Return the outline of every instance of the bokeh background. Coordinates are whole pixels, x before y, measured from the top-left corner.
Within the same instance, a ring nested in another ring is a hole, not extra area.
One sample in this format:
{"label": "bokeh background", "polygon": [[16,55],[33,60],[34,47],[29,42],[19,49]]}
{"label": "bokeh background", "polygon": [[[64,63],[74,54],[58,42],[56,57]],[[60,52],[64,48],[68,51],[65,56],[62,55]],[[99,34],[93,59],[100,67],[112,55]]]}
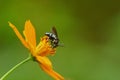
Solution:
{"label": "bokeh background", "polygon": [[[64,43],[64,47],[58,47],[57,52],[55,56],[51,56],[50,58],[53,63],[54,69],[58,72],[65,77],[66,80],[120,80],[120,1],[118,0],[0,0],[0,77],[15,65],[27,57],[29,53],[27,49],[24,47],[16,36],[12,29],[8,26],[8,21],[10,21],[17,26],[18,30],[22,33],[22,32],[24,28],[24,24],[26,20],[30,19],[33,25],[35,26],[37,38],[37,42],[39,42],[39,38],[43,36],[45,32],[49,32],[52,26],[56,26],[60,40],[61,43]],[[37,63],[32,61],[30,61],[18,68],[8,76],[5,80],[54,80],[50,77],[40,69]]]}

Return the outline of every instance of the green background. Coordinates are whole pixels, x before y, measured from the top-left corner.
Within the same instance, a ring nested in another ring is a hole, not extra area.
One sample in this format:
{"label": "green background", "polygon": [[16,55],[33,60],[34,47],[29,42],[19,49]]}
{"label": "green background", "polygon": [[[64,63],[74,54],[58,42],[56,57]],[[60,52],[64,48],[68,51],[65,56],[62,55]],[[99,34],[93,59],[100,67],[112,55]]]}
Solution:
{"label": "green background", "polygon": [[[66,80],[120,80],[120,1],[118,0],[0,0],[0,77],[4,74],[15,65],[27,57],[29,52],[21,43],[13,31],[8,25],[8,21],[9,21],[16,25],[21,34],[24,28],[24,24],[26,20],[30,19],[36,30],[37,40],[37,44],[39,41],[40,37],[44,36],[44,32],[49,32],[52,26],[56,26],[60,40],[61,43],[64,43],[64,47],[58,47],[57,50],[56,54],[54,56],[50,56],[50,58],[53,64],[55,71],[56,71],[65,77]],[[5,80],[53,80],[53,79],[43,72],[40,68],[36,62],[30,61],[18,68],[8,76]]]}

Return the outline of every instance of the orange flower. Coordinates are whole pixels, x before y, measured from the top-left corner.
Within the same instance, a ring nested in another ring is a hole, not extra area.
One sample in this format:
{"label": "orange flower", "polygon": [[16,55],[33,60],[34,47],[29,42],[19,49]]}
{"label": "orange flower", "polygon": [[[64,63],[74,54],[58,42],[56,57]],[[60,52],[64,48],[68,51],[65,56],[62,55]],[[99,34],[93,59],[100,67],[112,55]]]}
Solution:
{"label": "orange flower", "polygon": [[54,47],[53,49],[49,41],[49,37],[47,36],[42,37],[39,44],[36,46],[36,35],[35,30],[33,26],[30,21],[31,20],[29,20],[25,22],[25,27],[23,33],[25,38],[25,40],[17,29],[16,26],[15,26],[11,23],[9,21],[9,26],[13,29],[15,33],[25,47],[30,50],[30,51],[32,55],[39,64],[42,69],[48,74],[56,80],[64,80],[64,78],[59,74],[53,70],[51,61],[48,59],[47,55],[50,55],[55,54],[56,50]]}

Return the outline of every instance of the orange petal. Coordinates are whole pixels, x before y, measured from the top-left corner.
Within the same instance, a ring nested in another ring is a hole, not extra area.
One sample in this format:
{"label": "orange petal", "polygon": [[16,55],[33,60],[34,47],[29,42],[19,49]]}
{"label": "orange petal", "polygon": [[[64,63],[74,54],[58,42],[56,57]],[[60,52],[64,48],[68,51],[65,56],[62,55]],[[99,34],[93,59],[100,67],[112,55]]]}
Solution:
{"label": "orange petal", "polygon": [[46,65],[48,67],[52,68],[52,63],[51,62],[47,57],[43,56],[44,57],[40,56],[36,56],[36,60],[40,63]]}
{"label": "orange petal", "polygon": [[17,29],[16,26],[9,22],[8,22],[10,27],[14,30],[15,33],[22,43],[26,48],[30,48],[29,47],[25,40]]}
{"label": "orange petal", "polygon": [[43,64],[40,64],[41,68],[48,74],[56,80],[64,80],[64,79],[61,75],[56,72],[51,68],[48,67]]}
{"label": "orange petal", "polygon": [[25,22],[25,27],[23,32],[25,37],[26,41],[29,45],[30,46],[33,48],[37,47],[36,46],[36,35],[35,30],[33,26],[30,21],[31,20],[29,20]]}
{"label": "orange petal", "polygon": [[44,71],[49,75],[56,80],[64,80],[64,78],[59,74],[52,69],[52,65],[49,59],[46,57],[37,56],[36,58],[39,63],[40,66],[43,70]]}

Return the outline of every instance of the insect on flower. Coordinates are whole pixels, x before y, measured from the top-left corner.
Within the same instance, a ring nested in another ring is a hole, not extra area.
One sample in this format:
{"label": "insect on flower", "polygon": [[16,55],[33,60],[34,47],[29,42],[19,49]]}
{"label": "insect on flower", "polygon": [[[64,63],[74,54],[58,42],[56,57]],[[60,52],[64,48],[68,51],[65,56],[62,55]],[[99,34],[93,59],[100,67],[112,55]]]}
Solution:
{"label": "insect on flower", "polygon": [[23,45],[30,51],[32,56],[34,57],[36,62],[38,62],[38,63],[42,69],[44,71],[49,75],[56,80],[64,80],[64,77],[63,77],[58,73],[53,70],[52,62],[51,62],[47,56],[50,55],[51,55],[55,54],[56,50],[57,45],[58,47],[59,40],[57,36],[57,33],[55,28],[53,26],[53,32],[51,33],[46,33],[46,35],[41,38],[39,43],[37,46],[36,41],[36,35],[34,27],[30,21],[31,20],[27,20],[25,23],[25,27],[23,32],[24,38],[17,29],[16,26],[9,22],[9,25],[13,30]]}
{"label": "insect on flower", "polygon": [[58,46],[59,46],[59,40],[56,28],[54,27],[52,27],[52,31],[50,32],[46,32],[45,35],[48,36],[51,42],[52,47],[55,48]]}

